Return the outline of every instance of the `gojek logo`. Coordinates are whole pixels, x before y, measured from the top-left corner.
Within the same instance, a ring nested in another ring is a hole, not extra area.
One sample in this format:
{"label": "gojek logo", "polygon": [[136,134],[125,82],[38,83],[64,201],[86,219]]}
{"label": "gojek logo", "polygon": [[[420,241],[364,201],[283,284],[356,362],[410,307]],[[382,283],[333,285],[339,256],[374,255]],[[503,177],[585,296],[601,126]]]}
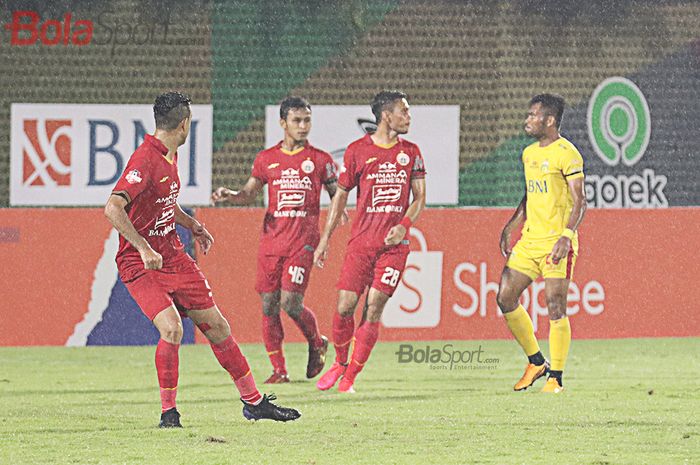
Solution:
{"label": "gojek logo", "polygon": [[[647,148],[651,134],[651,120],[649,106],[641,90],[630,80],[623,77],[611,77],[599,84],[592,95],[588,107],[587,118],[589,139],[596,153],[608,166],[615,167],[621,163],[630,168],[642,158]],[[656,175],[653,169],[644,169],[641,174],[623,175],[589,175],[586,180],[586,195],[589,205],[596,207],[668,207],[668,202],[663,190],[667,182],[666,175]]]}

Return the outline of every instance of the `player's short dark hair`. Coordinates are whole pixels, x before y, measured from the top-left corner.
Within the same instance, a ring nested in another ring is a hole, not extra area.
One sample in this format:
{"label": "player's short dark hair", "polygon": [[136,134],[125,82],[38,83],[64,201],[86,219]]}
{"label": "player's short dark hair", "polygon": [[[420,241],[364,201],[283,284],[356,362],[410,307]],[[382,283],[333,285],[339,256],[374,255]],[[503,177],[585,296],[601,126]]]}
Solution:
{"label": "player's short dark hair", "polygon": [[398,100],[407,98],[407,94],[397,90],[383,90],[374,96],[371,102],[371,110],[375,117],[377,125],[381,120],[381,116],[383,111],[387,110],[391,111],[396,101]]}
{"label": "player's short dark hair", "polygon": [[565,106],[565,101],[563,97],[555,94],[543,93],[534,96],[530,101],[530,106],[539,103],[547,116],[554,116],[556,125],[558,129],[561,123]]}
{"label": "player's short dark hair", "polygon": [[306,109],[311,111],[311,105],[305,98],[296,96],[289,96],[284,99],[281,103],[280,108],[280,118],[286,121],[289,111],[293,109]]}
{"label": "player's short dark hair", "polygon": [[174,129],[186,118],[190,116],[190,106],[191,100],[189,96],[176,91],[172,91],[161,94],[156,99],[153,108],[155,121],[157,129],[170,130]]}

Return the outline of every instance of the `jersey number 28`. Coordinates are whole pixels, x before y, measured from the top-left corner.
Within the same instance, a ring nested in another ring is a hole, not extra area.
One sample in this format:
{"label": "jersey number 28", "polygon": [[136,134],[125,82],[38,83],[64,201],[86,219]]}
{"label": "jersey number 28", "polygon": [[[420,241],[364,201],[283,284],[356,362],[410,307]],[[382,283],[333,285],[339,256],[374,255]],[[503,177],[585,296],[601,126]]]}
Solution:
{"label": "jersey number 28", "polygon": [[381,282],[386,284],[394,288],[398,283],[399,278],[400,274],[400,271],[390,267],[386,267],[382,276]]}

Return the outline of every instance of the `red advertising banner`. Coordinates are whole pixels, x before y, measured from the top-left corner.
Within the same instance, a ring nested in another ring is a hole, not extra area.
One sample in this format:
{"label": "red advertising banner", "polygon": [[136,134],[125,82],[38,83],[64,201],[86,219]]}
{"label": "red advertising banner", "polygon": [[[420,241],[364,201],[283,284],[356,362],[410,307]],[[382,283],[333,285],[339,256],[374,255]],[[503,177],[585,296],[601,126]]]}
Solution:
{"label": "red advertising banner", "polygon": [[[137,344],[146,342],[146,333],[154,331],[117,278],[114,256],[118,240],[100,209],[0,209],[0,346],[31,345]],[[700,300],[700,288],[694,285],[697,255],[692,249],[700,222],[700,208],[674,208],[654,210],[589,210],[580,231],[580,253],[569,292],[569,310],[574,338],[598,338],[700,336],[700,316],[692,304]],[[381,340],[415,340],[511,338],[494,301],[504,260],[497,249],[500,232],[511,210],[428,209],[411,232],[412,249],[400,288],[385,309]],[[264,210],[204,208],[196,212],[216,238],[209,255],[199,257],[199,262],[212,287],[216,301],[230,322],[235,336],[241,342],[261,342],[261,302],[254,289],[258,240]],[[340,227],[331,242],[330,257],[324,269],[313,269],[305,303],[316,312],[323,333],[330,336],[332,316],[336,306],[336,285],[350,226]],[[527,290],[522,301],[533,317],[539,337],[546,338],[548,331],[543,282],[538,281]],[[294,325],[285,316],[286,340],[303,341]]]}
{"label": "red advertising banner", "polygon": [[76,326],[84,317],[98,289],[92,289],[95,282],[97,264],[105,253],[105,247],[111,228],[101,209],[0,209],[0,281],[2,288],[0,292],[0,346],[25,345],[64,345]]}
{"label": "red advertising banner", "polygon": [[[700,225],[700,208],[658,210],[589,210],[580,231],[580,253],[569,292],[568,310],[575,338],[659,337],[664,336],[700,336],[700,315],[687,303],[700,301],[700,288],[690,283],[697,256],[687,251]],[[510,337],[495,301],[499,278],[504,262],[498,247],[500,231],[512,212],[508,210],[428,209],[412,230],[412,252],[401,286],[385,310],[381,339],[386,340],[483,339]],[[200,263],[212,286],[219,306],[231,322],[235,336],[243,342],[261,342],[261,303],[254,289],[258,237],[264,212],[260,209],[204,209],[197,212],[215,237],[216,243],[208,256],[200,258]],[[336,310],[336,286],[350,225],[340,228],[332,239],[329,259],[324,269],[314,268],[305,303],[316,312],[323,334],[331,334],[332,313]],[[532,285],[523,296],[523,303],[533,317],[538,337],[548,337],[548,322],[544,296],[544,283],[540,280]],[[301,336],[292,324],[287,324],[287,340],[302,341]]]}

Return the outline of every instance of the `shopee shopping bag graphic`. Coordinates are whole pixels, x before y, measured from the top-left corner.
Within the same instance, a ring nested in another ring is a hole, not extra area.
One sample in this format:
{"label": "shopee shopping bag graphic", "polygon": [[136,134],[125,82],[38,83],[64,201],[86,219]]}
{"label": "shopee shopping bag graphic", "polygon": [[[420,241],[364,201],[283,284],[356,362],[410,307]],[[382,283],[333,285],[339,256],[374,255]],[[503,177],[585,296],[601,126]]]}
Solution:
{"label": "shopee shopping bag graphic", "polygon": [[382,316],[382,322],[385,327],[402,328],[426,328],[439,326],[440,317],[442,282],[443,251],[429,251],[423,232],[412,226],[410,233],[417,241],[420,246],[420,251],[413,251],[409,254],[403,275],[394,295],[388,302]]}

